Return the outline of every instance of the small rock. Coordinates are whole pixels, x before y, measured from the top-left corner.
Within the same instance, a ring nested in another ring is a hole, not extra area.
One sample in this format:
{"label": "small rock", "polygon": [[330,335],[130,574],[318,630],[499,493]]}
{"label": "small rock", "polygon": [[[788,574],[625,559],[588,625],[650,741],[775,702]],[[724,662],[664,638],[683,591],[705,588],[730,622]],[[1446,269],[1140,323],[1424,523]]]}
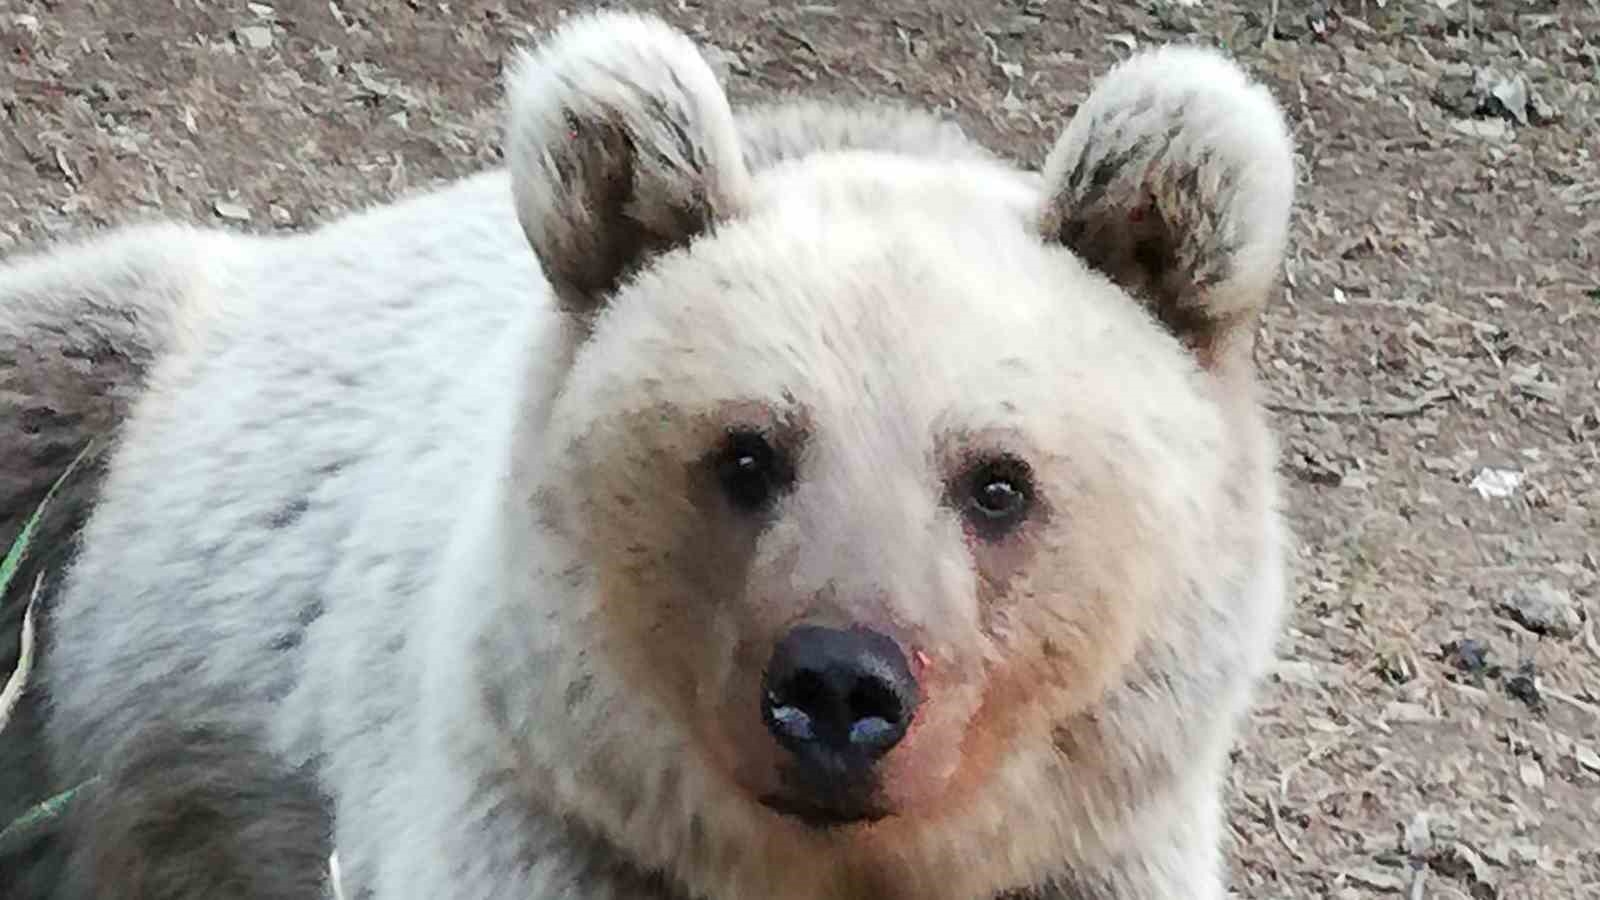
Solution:
{"label": "small rock", "polygon": [[257,50],[263,50],[271,47],[274,42],[273,32],[270,26],[262,25],[253,25],[239,28],[236,32],[239,42],[250,49]]}
{"label": "small rock", "polygon": [[1529,87],[1525,78],[1519,74],[1507,76],[1489,69],[1479,71],[1480,114],[1498,115],[1511,118],[1521,125],[1536,124],[1548,124],[1558,117],[1558,112],[1534,90]]}
{"label": "small rock", "polygon": [[1537,124],[1550,124],[1561,118],[1561,112],[1542,97],[1538,92],[1529,91],[1529,110],[1531,120]]}
{"label": "small rock", "polygon": [[1493,101],[1488,104],[1493,112],[1510,117],[1523,126],[1528,124],[1528,91],[1525,82],[1520,75],[1506,76],[1492,70],[1483,70],[1480,75],[1486,83],[1480,91]]}
{"label": "small rock", "polygon": [[216,201],[213,206],[215,213],[220,217],[231,221],[246,222],[251,221],[251,214],[248,208],[241,204],[229,201]]}
{"label": "small rock", "polygon": [[1545,777],[1543,771],[1536,761],[1530,758],[1521,760],[1519,764],[1519,778],[1527,786],[1533,789],[1542,791],[1545,786]]}
{"label": "small rock", "polygon": [[1545,706],[1539,686],[1537,671],[1533,662],[1529,660],[1522,663],[1514,674],[1504,678],[1504,686],[1509,695],[1523,702],[1531,709],[1537,712],[1543,710]]}
{"label": "small rock", "polygon": [[1470,675],[1473,682],[1481,685],[1483,677],[1497,677],[1497,668],[1489,663],[1489,648],[1483,641],[1468,638],[1447,643],[1440,648],[1445,661],[1458,671]]}
{"label": "small rock", "polygon": [[1438,105],[1460,116],[1467,117],[1474,115],[1478,105],[1478,100],[1474,93],[1475,82],[1470,72],[1446,72],[1435,87],[1433,93],[1433,98]]}
{"label": "small rock", "polygon": [[1463,843],[1456,841],[1440,848],[1429,860],[1430,867],[1441,874],[1487,890],[1474,890],[1472,896],[1495,896],[1493,871],[1479,854]]}
{"label": "small rock", "polygon": [[1546,580],[1508,591],[1497,605],[1497,610],[1532,633],[1564,639],[1576,636],[1582,627],[1582,617],[1570,593],[1559,589]]}
{"label": "small rock", "polygon": [[[1432,93],[1433,100],[1441,107],[1469,120],[1475,119],[1515,123],[1520,126],[1549,124],[1559,117],[1559,112],[1532,88],[1522,74],[1514,73],[1508,74],[1487,66],[1474,68],[1464,65],[1446,67]],[[1457,123],[1458,130],[1500,132],[1501,128],[1476,129]]]}
{"label": "small rock", "polygon": [[1600,753],[1584,745],[1579,745],[1574,748],[1573,755],[1579,766],[1600,776]]}
{"label": "small rock", "polygon": [[276,204],[269,205],[269,215],[275,226],[282,227],[290,227],[293,223],[293,219],[292,215],[288,210],[281,206]]}
{"label": "small rock", "polygon": [[[1485,467],[1474,478],[1470,485],[1483,499],[1501,499],[1511,497],[1520,487],[1525,477],[1523,472],[1512,469]],[[1469,134],[1477,133],[1481,136],[1489,136],[1483,132],[1498,130],[1499,134],[1504,134],[1508,128],[1503,121],[1482,121],[1468,120],[1455,123],[1459,130]],[[1484,128],[1473,130],[1478,126],[1490,126],[1491,124],[1497,128]]]}

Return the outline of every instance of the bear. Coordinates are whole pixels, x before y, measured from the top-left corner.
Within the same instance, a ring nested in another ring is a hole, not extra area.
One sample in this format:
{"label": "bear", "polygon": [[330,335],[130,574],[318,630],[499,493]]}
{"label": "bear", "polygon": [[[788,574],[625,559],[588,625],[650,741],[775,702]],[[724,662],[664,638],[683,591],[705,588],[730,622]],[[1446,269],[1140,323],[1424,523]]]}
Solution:
{"label": "bear", "polygon": [[112,432],[89,486],[69,512],[72,558],[49,592],[39,741],[54,785],[88,784],[71,814],[62,897],[616,898],[1221,900],[1223,787],[1231,744],[1273,654],[1288,587],[1274,441],[1257,394],[1253,341],[1284,256],[1295,184],[1289,129],[1270,92],[1217,50],[1177,45],[1138,52],[1098,78],[1037,171],[1003,158],[932,115],[891,106],[784,100],[737,111],[691,38],[653,16],[611,10],[574,15],[517,58],[506,76],[505,165],[287,237],[243,236],[178,225],[146,225],[7,263],[0,288],[0,387],[12,401],[0,438],[19,457],[0,512],[9,524],[69,450]]}

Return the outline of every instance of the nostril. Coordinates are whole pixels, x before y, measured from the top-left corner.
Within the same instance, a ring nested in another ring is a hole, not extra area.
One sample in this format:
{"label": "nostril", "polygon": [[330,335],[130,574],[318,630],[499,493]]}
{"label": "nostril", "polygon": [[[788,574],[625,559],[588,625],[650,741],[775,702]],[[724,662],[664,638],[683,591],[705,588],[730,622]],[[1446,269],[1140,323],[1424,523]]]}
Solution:
{"label": "nostril", "polygon": [[768,667],[763,703],[764,719],[776,739],[790,751],[804,755],[822,751],[841,753],[865,763],[887,752],[904,737],[918,699],[916,684],[897,645],[886,636],[866,629],[840,630],[806,626],[791,631],[779,644]]}
{"label": "nostril", "polygon": [[822,674],[812,670],[801,670],[795,674],[787,689],[787,702],[806,710],[818,710],[828,705],[828,687]]}
{"label": "nostril", "polygon": [[883,680],[876,678],[864,678],[857,681],[849,697],[850,712],[858,719],[872,717],[881,718],[888,721],[897,721],[901,715],[901,702],[892,688]]}
{"label": "nostril", "polygon": [[814,718],[826,713],[829,704],[826,698],[827,686],[819,673],[803,669],[773,691],[769,691],[767,699],[772,729],[780,739],[802,742],[816,739]]}
{"label": "nostril", "polygon": [[889,684],[877,678],[865,678],[858,681],[850,695],[848,703],[852,722],[849,737],[851,744],[865,748],[873,748],[887,744],[892,745],[897,738],[903,712],[901,701]]}

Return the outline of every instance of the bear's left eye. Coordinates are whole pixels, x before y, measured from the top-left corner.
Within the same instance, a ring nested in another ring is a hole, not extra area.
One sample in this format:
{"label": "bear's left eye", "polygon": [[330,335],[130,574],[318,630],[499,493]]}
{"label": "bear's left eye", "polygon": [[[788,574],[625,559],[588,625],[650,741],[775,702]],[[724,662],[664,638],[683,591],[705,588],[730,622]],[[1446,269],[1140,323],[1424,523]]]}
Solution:
{"label": "bear's left eye", "polygon": [[729,433],[716,459],[717,477],[725,495],[732,505],[745,512],[757,512],[768,506],[777,494],[788,486],[793,476],[784,456],[758,431],[736,430]]}
{"label": "bear's left eye", "polygon": [[983,537],[993,540],[1003,536],[1022,522],[1026,517],[1032,504],[1034,490],[1031,473],[1027,464],[1013,457],[1005,456],[983,462],[973,467],[961,481],[965,488],[964,514]]}

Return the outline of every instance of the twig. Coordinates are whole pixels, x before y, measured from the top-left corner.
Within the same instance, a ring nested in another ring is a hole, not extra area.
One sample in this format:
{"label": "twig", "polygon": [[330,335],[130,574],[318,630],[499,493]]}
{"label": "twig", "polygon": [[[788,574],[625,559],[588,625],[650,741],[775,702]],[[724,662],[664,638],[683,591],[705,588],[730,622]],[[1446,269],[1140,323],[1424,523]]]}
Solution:
{"label": "twig", "polygon": [[1546,686],[1541,686],[1540,693],[1573,706],[1578,709],[1588,713],[1600,720],[1600,708],[1580,698],[1557,689]]}
{"label": "twig", "polygon": [[1436,301],[1413,302],[1409,301],[1397,301],[1366,298],[1346,298],[1345,306],[1406,311],[1424,315],[1438,314],[1467,325],[1475,330],[1498,331],[1498,326],[1475,319]]}
{"label": "twig", "polygon": [[1271,401],[1266,404],[1269,409],[1290,414],[1321,416],[1331,418],[1362,417],[1391,418],[1402,418],[1417,415],[1431,407],[1447,400],[1453,399],[1453,393],[1446,389],[1434,389],[1426,392],[1410,400],[1389,404],[1304,404],[1285,401]]}
{"label": "twig", "polygon": [[1279,840],[1297,861],[1304,862],[1304,857],[1297,847],[1284,831],[1281,817],[1279,813],[1277,804],[1270,791],[1265,793],[1265,797],[1273,830]]}
{"label": "twig", "polygon": [[1229,831],[1238,847],[1248,847],[1251,843],[1248,835],[1246,835],[1236,822],[1229,821],[1227,825]]}
{"label": "twig", "polygon": [[1477,702],[1486,702],[1489,697],[1488,692],[1481,688],[1472,685],[1464,684],[1458,682],[1446,680],[1445,685]]}
{"label": "twig", "polygon": [[820,58],[821,55],[814,43],[801,33],[793,29],[780,27],[778,33],[797,43],[814,57]]}

